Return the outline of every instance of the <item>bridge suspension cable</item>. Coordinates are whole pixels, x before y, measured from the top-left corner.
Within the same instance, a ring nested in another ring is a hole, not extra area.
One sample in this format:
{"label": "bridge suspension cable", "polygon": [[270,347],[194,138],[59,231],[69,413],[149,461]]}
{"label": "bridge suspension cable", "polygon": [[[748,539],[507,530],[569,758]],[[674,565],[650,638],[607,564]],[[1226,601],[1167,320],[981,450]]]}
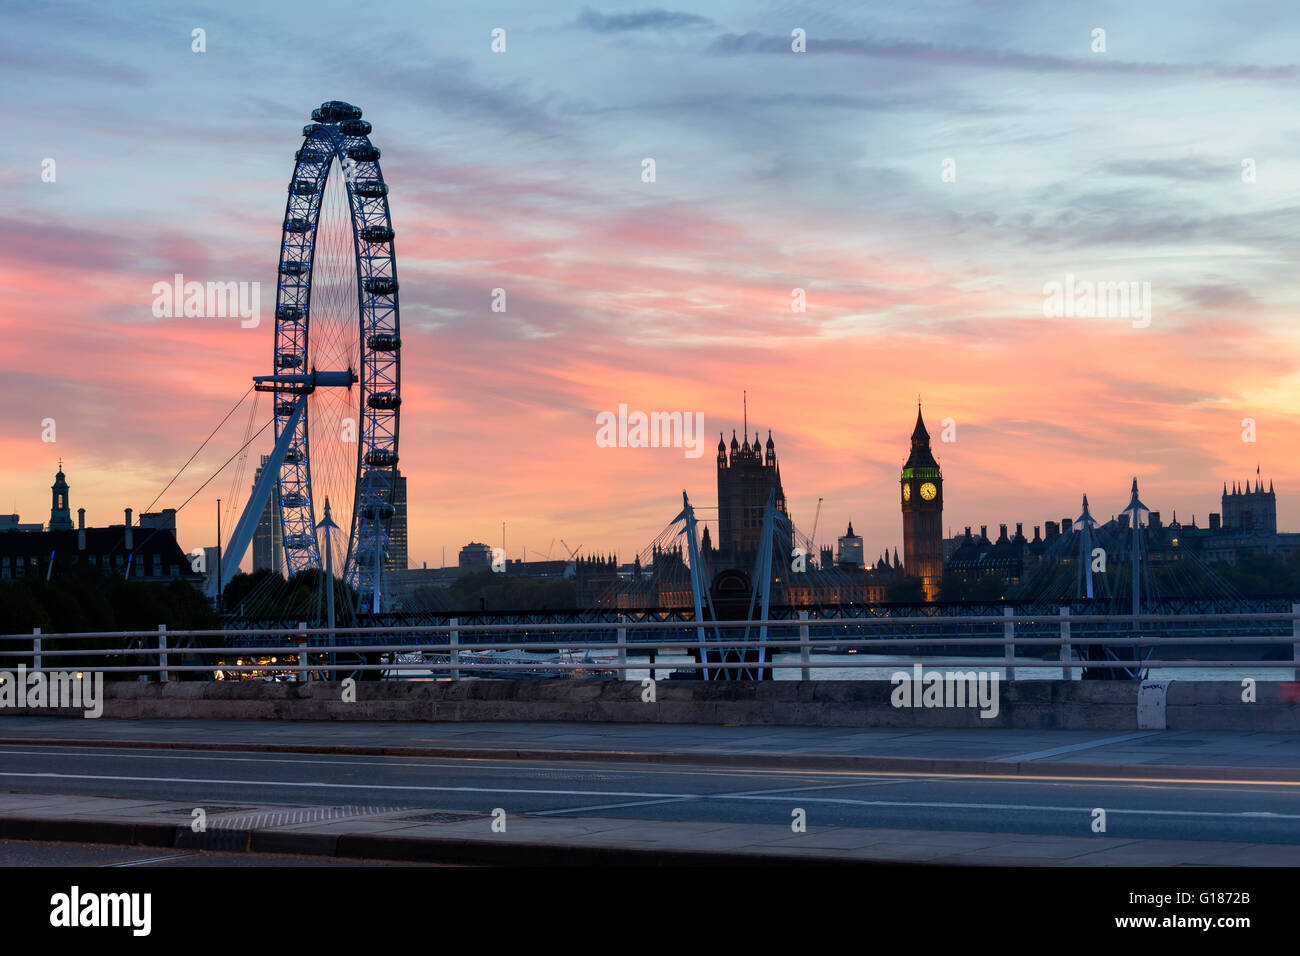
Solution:
{"label": "bridge suspension cable", "polygon": [[251,386],[228,412],[196,450],[158,494],[144,511],[149,513],[171,486],[202,451],[207,444],[235,412],[253,390]]}

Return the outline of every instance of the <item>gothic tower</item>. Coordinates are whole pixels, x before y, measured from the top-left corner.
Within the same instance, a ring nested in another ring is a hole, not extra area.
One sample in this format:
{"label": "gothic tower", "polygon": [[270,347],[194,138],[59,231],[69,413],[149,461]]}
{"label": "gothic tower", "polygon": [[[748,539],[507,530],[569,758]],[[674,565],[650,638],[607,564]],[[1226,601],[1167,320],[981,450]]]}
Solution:
{"label": "gothic tower", "polygon": [[742,446],[733,431],[729,454],[721,435],[717,452],[718,522],[716,569],[731,568],[751,572],[758,552],[765,506],[770,493],[774,493],[776,509],[783,515],[788,515],[774,443],[770,430],[766,443],[761,443],[759,434],[755,434],[752,445],[747,437]]}
{"label": "gothic tower", "polygon": [[1258,533],[1273,534],[1277,533],[1276,497],[1271,480],[1265,492],[1257,466],[1257,477],[1253,487],[1248,480],[1243,484],[1234,483],[1230,494],[1225,482],[1222,500],[1222,526],[1224,530],[1232,530],[1241,533]]}
{"label": "gothic tower", "polygon": [[75,529],[70,516],[70,508],[68,494],[69,489],[61,463],[52,488],[52,507],[48,530],[53,531],[70,531]]}
{"label": "gothic tower", "polygon": [[931,451],[929,434],[925,427],[918,401],[918,414],[911,440],[911,451],[900,475],[904,546],[903,567],[907,575],[921,578],[927,600],[935,600],[943,571],[942,530],[943,483],[940,468]]}

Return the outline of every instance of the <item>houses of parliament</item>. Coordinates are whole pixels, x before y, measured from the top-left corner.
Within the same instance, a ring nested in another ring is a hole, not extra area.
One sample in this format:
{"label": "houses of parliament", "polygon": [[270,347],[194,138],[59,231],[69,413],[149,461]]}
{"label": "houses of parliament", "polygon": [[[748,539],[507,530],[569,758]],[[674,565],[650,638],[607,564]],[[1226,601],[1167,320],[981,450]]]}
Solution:
{"label": "houses of parliament", "polygon": [[[788,604],[880,602],[886,599],[886,589],[906,576],[919,578],[927,601],[936,599],[944,565],[942,523],[943,479],[919,405],[908,457],[900,473],[900,504],[903,526],[903,558],[882,554],[874,564],[863,563],[863,539],[854,534],[851,521],[845,535],[839,538],[837,552],[824,546],[801,573],[797,566],[774,571],[775,597]],[[702,545],[709,577],[716,582],[722,573],[751,573],[756,564],[766,502],[771,498],[780,514],[789,517],[774,440],[770,430],[764,444],[758,434],[741,442],[734,432],[729,447],[720,435],[717,451],[718,536],[715,544],[706,527]],[[778,542],[776,554],[797,555],[794,543],[786,533]]]}
{"label": "houses of parliament", "polygon": [[[943,482],[919,408],[909,454],[899,479],[903,521],[903,558],[883,552],[874,562],[864,561],[863,539],[854,533],[851,522],[835,549],[826,545],[810,555],[790,531],[789,515],[775,439],[769,430],[765,441],[759,431],[750,436],[746,419],[743,437],[734,431],[729,442],[720,434],[716,452],[717,522],[704,520],[700,543],[704,579],[716,603],[749,598],[758,561],[768,500],[785,520],[773,529],[771,601],[774,605],[806,606],[884,602],[890,588],[909,576],[920,577],[926,599],[934,600],[943,568],[942,524]],[[692,600],[688,573],[680,549],[656,550],[648,566],[621,564],[615,556],[578,560],[575,567],[579,606],[665,607],[688,606]]]}

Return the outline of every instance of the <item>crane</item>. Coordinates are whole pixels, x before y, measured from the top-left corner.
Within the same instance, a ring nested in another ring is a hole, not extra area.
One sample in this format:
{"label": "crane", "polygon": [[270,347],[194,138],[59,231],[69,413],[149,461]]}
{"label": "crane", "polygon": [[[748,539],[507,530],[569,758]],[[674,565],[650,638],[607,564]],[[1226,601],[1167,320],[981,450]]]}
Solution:
{"label": "crane", "polygon": [[577,559],[575,557],[579,550],[581,545],[575,548],[570,548],[565,541],[561,537],[560,542],[569,554],[568,560],[573,561]]}
{"label": "crane", "polygon": [[814,522],[809,540],[809,549],[815,553],[811,556],[816,558],[816,553],[815,538],[822,505],[824,499],[819,497],[816,510]]}

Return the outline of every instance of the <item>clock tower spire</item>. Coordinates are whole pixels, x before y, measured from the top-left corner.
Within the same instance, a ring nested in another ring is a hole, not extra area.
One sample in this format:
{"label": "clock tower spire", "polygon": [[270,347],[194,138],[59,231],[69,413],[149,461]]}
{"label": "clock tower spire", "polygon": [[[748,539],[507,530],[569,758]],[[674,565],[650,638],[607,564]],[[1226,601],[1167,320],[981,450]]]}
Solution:
{"label": "clock tower spire", "polygon": [[52,502],[51,513],[48,530],[53,531],[73,530],[74,527],[70,516],[69,489],[60,458],[59,467],[52,489]]}
{"label": "clock tower spire", "polygon": [[901,501],[904,541],[904,573],[921,579],[927,600],[935,600],[943,571],[942,531],[943,480],[939,466],[931,451],[930,437],[923,420],[920,401],[918,395],[918,413],[911,439],[911,450],[900,476]]}

